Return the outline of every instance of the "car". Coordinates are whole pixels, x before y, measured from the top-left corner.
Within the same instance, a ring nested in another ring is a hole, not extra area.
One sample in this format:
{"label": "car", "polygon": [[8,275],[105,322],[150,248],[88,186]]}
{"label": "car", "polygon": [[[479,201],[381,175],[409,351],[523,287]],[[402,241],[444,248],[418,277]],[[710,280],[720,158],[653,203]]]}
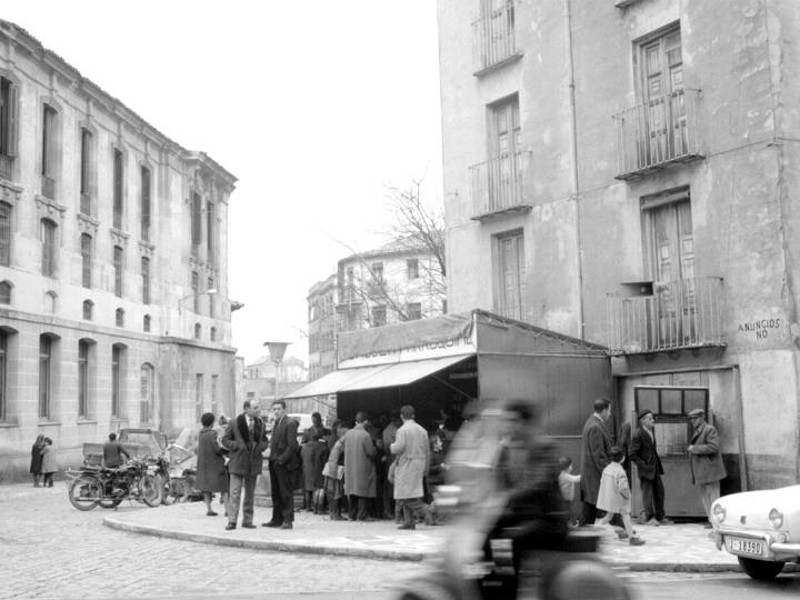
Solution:
{"label": "car", "polygon": [[800,562],[800,484],[776,489],[736,493],[721,497],[713,503],[711,508],[712,536],[718,549],[724,549],[737,557],[739,563],[747,575],[754,579],[763,580],[773,579],[780,573],[787,562]]}

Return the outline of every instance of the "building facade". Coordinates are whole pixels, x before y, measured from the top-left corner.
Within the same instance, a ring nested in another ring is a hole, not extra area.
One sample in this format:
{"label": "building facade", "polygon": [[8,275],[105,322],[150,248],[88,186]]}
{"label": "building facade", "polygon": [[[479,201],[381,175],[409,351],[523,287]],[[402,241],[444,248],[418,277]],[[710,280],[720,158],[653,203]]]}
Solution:
{"label": "building facade", "polygon": [[794,208],[799,190],[800,85],[793,76],[800,68],[800,6],[792,0],[736,1],[723,9],[718,3],[669,0],[611,0],[546,2],[538,0],[439,0],[443,155],[450,308],[454,313],[478,307],[609,347],[613,354],[621,423],[635,411],[650,408],[656,414],[660,449],[675,460],[676,478],[690,477],[679,464],[689,435],[685,414],[694,407],[708,407],[720,431],[728,475],[727,489],[763,488],[800,482],[800,411],[797,264],[800,215]]}
{"label": "building facade", "polygon": [[336,310],[338,294],[337,278],[334,273],[326,279],[315,284],[309,291],[307,300],[308,308],[309,380],[315,380],[337,369],[336,354]]}
{"label": "building facade", "polygon": [[237,179],[204,153],[188,151],[153,127],[19,27],[0,20],[0,462],[10,470],[23,463],[38,432],[51,437],[64,465],[80,459],[82,442],[100,442],[119,427],[152,427],[167,432],[196,424],[203,411],[230,412],[236,393],[227,278],[228,199]]}

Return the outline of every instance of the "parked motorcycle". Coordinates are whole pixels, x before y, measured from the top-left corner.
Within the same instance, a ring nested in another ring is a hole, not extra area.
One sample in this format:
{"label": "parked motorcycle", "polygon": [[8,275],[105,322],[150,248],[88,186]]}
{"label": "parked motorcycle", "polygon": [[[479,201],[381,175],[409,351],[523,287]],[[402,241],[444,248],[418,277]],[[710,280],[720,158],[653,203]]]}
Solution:
{"label": "parked motorcycle", "polygon": [[511,495],[501,488],[495,470],[499,457],[500,439],[504,435],[500,407],[485,410],[480,417],[465,424],[452,444],[446,459],[448,473],[447,484],[439,487],[435,495],[436,513],[450,521],[448,536],[441,554],[430,563],[428,572],[400,585],[398,600],[629,600],[630,596],[622,582],[597,556],[599,534],[579,529],[571,531],[557,545],[546,550],[538,549],[517,550],[520,555],[516,556],[512,538],[533,524],[522,517],[517,521],[508,518]]}
{"label": "parked motorcycle", "polygon": [[104,508],[115,508],[125,499],[142,502],[152,507],[161,503],[161,493],[159,481],[154,472],[154,464],[149,460],[133,458],[118,468],[108,468],[96,466],[84,466],[78,469],[71,469],[66,472],[67,477],[71,480],[68,486],[68,495],[70,503],[78,510],[88,511],[100,506]]}

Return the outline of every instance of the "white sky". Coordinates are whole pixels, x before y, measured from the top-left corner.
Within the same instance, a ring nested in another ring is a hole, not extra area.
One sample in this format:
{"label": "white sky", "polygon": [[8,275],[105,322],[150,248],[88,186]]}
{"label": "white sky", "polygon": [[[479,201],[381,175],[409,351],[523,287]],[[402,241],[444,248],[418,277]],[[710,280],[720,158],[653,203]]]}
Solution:
{"label": "white sky", "polygon": [[248,362],[267,354],[261,343],[269,339],[293,342],[287,353],[306,358],[307,340],[294,328],[307,329],[307,292],[312,285],[335,271],[338,259],[350,253],[345,245],[364,250],[383,242],[378,233],[389,228],[384,199],[387,185],[403,186],[425,175],[424,197],[431,203],[441,203],[441,164],[436,3],[432,0],[227,0],[139,0],[130,3],[105,0],[23,0],[3,3],[0,18],[16,23],[90,79],[173,140],[191,150],[205,151],[240,180],[230,200],[229,297],[245,303],[245,308],[233,314],[233,343]]}

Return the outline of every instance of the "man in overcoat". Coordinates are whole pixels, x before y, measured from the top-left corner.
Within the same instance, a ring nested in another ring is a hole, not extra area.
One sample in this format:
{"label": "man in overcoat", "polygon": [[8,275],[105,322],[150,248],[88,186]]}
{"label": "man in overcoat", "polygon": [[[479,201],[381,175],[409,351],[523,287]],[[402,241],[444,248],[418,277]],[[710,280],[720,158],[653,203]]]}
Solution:
{"label": "man in overcoat", "polygon": [[[714,501],[720,497],[720,481],[727,476],[726,471],[719,448],[719,437],[717,429],[704,420],[705,412],[701,409],[693,409],[688,415],[693,431],[687,451],[690,456],[690,463],[693,483],[700,486],[701,498],[707,516],[710,520],[710,508]],[[707,528],[711,526],[709,521]]]}
{"label": "man in overcoat", "polygon": [[269,445],[269,468],[273,513],[270,521],[261,526],[292,530],[294,518],[294,488],[295,474],[301,465],[300,448],[298,441],[298,423],[286,414],[286,406],[284,400],[276,400],[271,407],[274,419],[274,423]]}
{"label": "man in overcoat", "polygon": [[362,411],[357,413],[354,427],[346,433],[343,439],[345,475],[344,482],[345,493],[349,498],[349,513],[350,520],[366,521],[372,519],[369,515],[369,504],[376,496],[376,477],[375,458],[377,451],[370,434],[366,429],[368,422],[366,413]]}
{"label": "man in overcoat", "polygon": [[244,411],[230,423],[222,439],[222,444],[229,452],[228,469],[230,478],[227,531],[236,528],[242,493],[244,489],[244,498],[242,506],[242,528],[256,528],[253,523],[254,509],[254,496],[257,479],[261,473],[263,465],[262,452],[267,449],[266,427],[260,416],[260,402],[256,400],[246,400],[243,405]]}
{"label": "man in overcoat", "polygon": [[585,422],[582,432],[581,465],[581,473],[580,488],[582,505],[581,525],[593,525],[597,517],[597,510],[596,505],[602,472],[610,462],[610,449],[612,445],[611,436],[606,424],[611,415],[610,401],[605,398],[599,398],[593,402],[593,413]]}
{"label": "man in overcoat", "polygon": [[657,445],[654,433],[654,417],[651,410],[643,410],[639,415],[639,426],[632,437],[629,452],[630,461],[636,464],[642,496],[644,515],[644,524],[655,525],[664,525],[673,523],[665,517],[664,505],[665,492],[661,476],[664,472],[657,450]]}
{"label": "man in overcoat", "polygon": [[430,506],[423,501],[423,478],[427,472],[430,460],[430,449],[429,438],[426,430],[415,421],[415,410],[411,405],[405,405],[401,409],[402,426],[397,430],[396,441],[390,444],[390,453],[395,456],[394,487],[393,497],[402,509],[403,522],[397,529],[415,529],[415,516],[423,516],[427,524],[433,524],[433,518]]}

